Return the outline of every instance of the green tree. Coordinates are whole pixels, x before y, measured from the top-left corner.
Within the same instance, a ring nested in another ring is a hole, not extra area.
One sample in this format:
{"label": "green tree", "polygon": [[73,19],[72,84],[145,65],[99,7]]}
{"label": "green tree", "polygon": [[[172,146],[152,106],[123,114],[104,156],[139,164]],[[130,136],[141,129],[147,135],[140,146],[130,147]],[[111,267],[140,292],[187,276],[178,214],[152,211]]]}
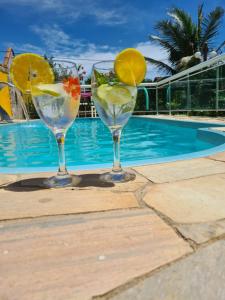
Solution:
{"label": "green tree", "polygon": [[[200,62],[199,51],[203,56],[206,61],[208,50],[214,47],[215,38],[219,31],[224,14],[224,9],[221,7],[217,7],[206,16],[203,13],[203,3],[198,8],[198,13],[197,22],[195,22],[189,14],[183,10],[175,7],[168,12],[169,19],[162,20],[157,22],[155,28],[159,33],[159,35],[150,35],[150,41],[162,47],[168,54],[168,60],[169,64],[150,58],[146,57],[146,60],[155,65],[159,69],[171,75],[190,67]],[[225,42],[225,41],[217,48],[218,51],[221,47]]]}

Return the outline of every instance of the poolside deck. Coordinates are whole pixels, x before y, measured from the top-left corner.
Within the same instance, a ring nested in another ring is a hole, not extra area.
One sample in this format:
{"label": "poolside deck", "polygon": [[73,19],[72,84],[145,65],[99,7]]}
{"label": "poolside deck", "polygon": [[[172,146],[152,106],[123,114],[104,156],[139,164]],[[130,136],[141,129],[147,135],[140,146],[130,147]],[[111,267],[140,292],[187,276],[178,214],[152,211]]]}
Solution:
{"label": "poolside deck", "polygon": [[137,176],[135,181],[124,184],[103,184],[98,177],[105,170],[98,170],[87,172],[80,172],[82,179],[79,187],[59,190],[45,190],[40,187],[41,178],[49,176],[50,174],[0,175],[0,300],[84,300],[88,299],[141,300],[159,300],[163,299],[184,300],[224,300],[225,260],[225,152],[203,158],[153,165],[142,166],[133,168]]}

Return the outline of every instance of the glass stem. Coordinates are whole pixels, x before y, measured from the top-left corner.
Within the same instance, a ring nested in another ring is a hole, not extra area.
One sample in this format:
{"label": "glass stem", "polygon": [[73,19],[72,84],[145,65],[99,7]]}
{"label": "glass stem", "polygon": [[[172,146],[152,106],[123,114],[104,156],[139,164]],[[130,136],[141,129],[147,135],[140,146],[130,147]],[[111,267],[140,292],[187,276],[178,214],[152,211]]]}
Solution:
{"label": "glass stem", "polygon": [[113,169],[111,170],[114,172],[120,172],[122,170],[120,162],[120,143],[121,129],[115,129],[117,130],[112,130],[113,145],[114,155]]}
{"label": "glass stem", "polygon": [[56,133],[56,138],[58,146],[59,164],[58,172],[57,175],[60,176],[68,175],[67,168],[66,170],[65,155],[64,147],[65,139],[65,133],[61,132],[60,133]]}

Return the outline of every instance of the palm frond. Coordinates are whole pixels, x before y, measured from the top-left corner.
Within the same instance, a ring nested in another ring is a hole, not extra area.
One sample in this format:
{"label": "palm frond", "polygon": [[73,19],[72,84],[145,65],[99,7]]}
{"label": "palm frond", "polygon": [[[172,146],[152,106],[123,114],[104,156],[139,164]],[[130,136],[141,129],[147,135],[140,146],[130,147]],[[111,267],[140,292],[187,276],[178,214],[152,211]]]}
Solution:
{"label": "palm frond", "polygon": [[216,52],[218,53],[225,45],[225,40],[217,47]]}
{"label": "palm frond", "polygon": [[[182,68],[187,68],[200,62],[201,61],[197,59],[192,55],[198,50],[202,51],[207,57],[208,47],[212,45],[213,38],[215,37],[219,30],[224,13],[224,9],[218,6],[205,17],[203,15],[203,3],[198,6],[198,19],[196,23],[188,13],[181,9],[175,7],[168,12],[170,19],[166,19],[158,21],[155,26],[156,31],[158,31],[158,35],[154,35],[150,36],[150,39],[153,43],[158,45],[168,53],[168,57],[169,65],[151,58],[146,58],[146,60],[155,65],[159,69],[171,74],[178,72]],[[191,59],[184,65],[182,59],[189,58]],[[223,42],[217,50],[218,52],[224,46]]]}
{"label": "palm frond", "polygon": [[174,46],[169,43],[171,42],[169,42],[164,39],[157,36],[151,35],[149,37],[150,41],[154,42],[154,43],[159,45],[167,51],[169,52],[170,51],[174,51],[176,50]]}
{"label": "palm frond", "polygon": [[148,38],[154,43],[157,44],[162,48],[167,51],[167,52],[169,56],[169,60],[170,60],[172,64],[175,64],[178,59],[179,59],[181,55],[179,51],[176,46],[170,44],[170,42],[169,42],[164,39],[154,35],[152,35]]}
{"label": "palm frond", "polygon": [[145,57],[145,60],[156,66],[158,69],[166,73],[167,74],[171,74],[171,75],[176,73],[174,69],[172,67],[161,61],[156,60],[148,57]]}
{"label": "palm frond", "polygon": [[179,45],[182,45],[182,40],[183,40],[181,32],[179,27],[171,21],[167,20],[162,20],[157,23],[155,27],[160,33],[161,34],[161,38],[167,42],[172,46],[175,48],[179,49]]}
{"label": "palm frond", "polygon": [[202,4],[198,6],[198,22],[197,27],[196,38],[198,42],[198,47],[199,45],[199,43],[201,39],[202,32],[202,28],[203,14],[203,8],[204,4],[202,2]]}
{"label": "palm frond", "polygon": [[222,19],[224,15],[224,9],[220,7],[216,7],[215,10],[211,11],[202,21],[203,29],[201,41],[201,45],[202,45],[207,42],[210,43],[213,38],[218,34],[218,31],[222,21]]}
{"label": "palm frond", "polygon": [[192,55],[194,52],[196,48],[195,35],[196,35],[195,31],[191,34],[183,32],[183,30],[180,30],[180,27],[175,24],[173,24],[169,23],[167,27],[166,24],[161,23],[157,25],[161,26],[161,30],[164,30],[164,34],[162,34],[162,38],[168,42],[173,46],[173,48],[181,55],[177,55],[177,59],[179,59],[184,56]]}
{"label": "palm frond", "polygon": [[170,15],[180,27],[184,34],[189,34],[190,36],[192,35],[194,30],[195,30],[195,25],[192,21],[191,16],[184,11],[184,10],[177,8],[173,8],[169,13]]}

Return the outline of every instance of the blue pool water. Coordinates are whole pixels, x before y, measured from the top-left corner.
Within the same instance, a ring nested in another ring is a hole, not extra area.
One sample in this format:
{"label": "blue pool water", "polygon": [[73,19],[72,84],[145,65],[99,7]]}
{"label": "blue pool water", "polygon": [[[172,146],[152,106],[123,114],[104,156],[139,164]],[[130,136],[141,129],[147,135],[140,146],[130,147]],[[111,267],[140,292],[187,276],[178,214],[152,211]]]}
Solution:
{"label": "blue pool water", "polygon": [[[199,135],[198,128],[209,127],[209,124],[204,124],[188,122],[179,122],[133,117],[130,120],[124,129],[121,141],[121,161],[127,165],[136,163],[140,164],[148,162],[157,162],[170,160],[171,157],[182,155],[190,156],[196,153],[205,153],[200,151],[209,150],[225,142],[224,139],[218,139],[213,137],[207,138],[207,134]],[[24,171],[39,170],[48,170],[57,168],[57,147],[54,137],[50,131],[45,127],[41,121],[32,121],[27,123],[4,125],[0,126],[0,172],[5,170],[15,172],[22,169]],[[66,148],[66,153],[67,165],[72,169],[78,169],[85,166],[90,168],[100,164],[101,165],[109,166],[112,162],[113,157],[111,136],[109,131],[99,119],[89,119],[77,119],[67,133],[65,150]]]}

